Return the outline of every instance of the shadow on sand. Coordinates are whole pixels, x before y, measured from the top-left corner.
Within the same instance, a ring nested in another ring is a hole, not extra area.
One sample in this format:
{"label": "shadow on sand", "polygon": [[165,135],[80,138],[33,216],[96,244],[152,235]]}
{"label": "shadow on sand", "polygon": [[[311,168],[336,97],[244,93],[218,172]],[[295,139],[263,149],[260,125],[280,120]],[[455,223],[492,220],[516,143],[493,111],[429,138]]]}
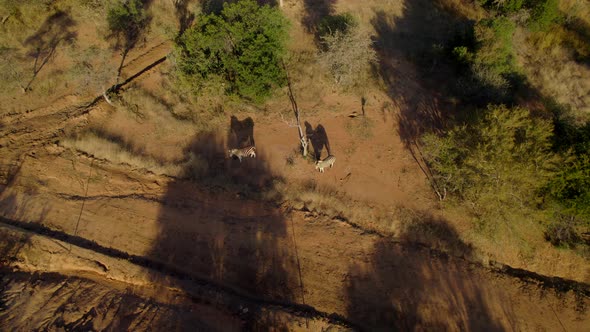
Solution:
{"label": "shadow on sand", "polygon": [[38,74],[43,68],[55,55],[57,48],[60,43],[73,43],[77,37],[77,33],[73,29],[76,25],[76,23],[67,11],[58,11],[48,17],[37,31],[26,39],[23,44],[28,49],[27,56],[34,58],[33,71],[33,76],[24,88],[25,91],[29,90],[31,86]]}
{"label": "shadow on sand", "polygon": [[472,22],[441,7],[437,1],[419,0],[406,2],[402,16],[393,16],[381,11],[377,12],[371,23],[376,31],[375,46],[378,56],[377,73],[385,82],[389,96],[399,109],[399,134],[406,145],[417,139],[422,132],[441,129],[447,120],[456,113],[455,105],[449,102],[444,96],[448,96],[456,74],[452,65],[445,61],[445,50],[457,39],[466,39],[471,32]]}
{"label": "shadow on sand", "polygon": [[[422,214],[420,223],[407,227],[400,240],[406,245],[383,238],[376,241],[372,248],[372,258],[365,262],[357,262],[350,267],[345,292],[348,299],[347,317],[362,326],[368,331],[402,331],[415,330],[442,331],[453,329],[472,331],[502,331],[503,327],[498,324],[498,317],[494,317],[487,303],[488,294],[471,274],[465,263],[440,251],[433,250],[426,246],[406,241],[413,241],[426,235],[440,247],[447,248],[453,252],[467,256],[471,255],[472,249],[460,240],[456,231],[443,220]],[[501,317],[513,317],[511,306],[507,304]]]}
{"label": "shadow on sand", "polygon": [[[279,302],[298,302],[294,294],[301,294],[296,254],[293,250],[293,240],[288,229],[287,218],[275,204],[263,198],[264,194],[272,192],[274,182],[281,179],[271,173],[263,154],[254,159],[246,158],[242,163],[226,158],[227,145],[223,133],[211,132],[197,135],[186,152],[194,161],[193,169],[185,170],[191,179],[179,180],[169,183],[161,208],[158,219],[160,229],[154,245],[148,256],[165,265],[174,267],[186,275],[207,280],[217,285],[238,290],[252,297]],[[252,143],[254,122],[250,118],[240,121],[232,117],[228,136],[233,144],[239,145],[250,138]],[[268,315],[261,317],[251,307],[246,319],[246,329],[267,329],[266,325],[281,326],[278,321],[269,321]]]}

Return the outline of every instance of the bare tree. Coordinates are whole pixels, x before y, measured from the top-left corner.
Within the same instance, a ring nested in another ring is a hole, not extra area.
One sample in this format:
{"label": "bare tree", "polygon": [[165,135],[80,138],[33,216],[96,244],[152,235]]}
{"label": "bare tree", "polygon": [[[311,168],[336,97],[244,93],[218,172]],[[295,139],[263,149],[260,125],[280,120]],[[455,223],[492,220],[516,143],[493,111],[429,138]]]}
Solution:
{"label": "bare tree", "polygon": [[292,109],[295,119],[295,123],[289,123],[283,119],[283,121],[291,127],[297,127],[298,129],[299,136],[301,147],[303,157],[306,157],[308,153],[308,148],[309,142],[308,138],[305,134],[301,126],[300,115],[300,111],[297,105],[293,92],[290,78],[286,67],[283,62],[283,67],[284,67],[287,78],[288,91],[288,95],[290,100]]}

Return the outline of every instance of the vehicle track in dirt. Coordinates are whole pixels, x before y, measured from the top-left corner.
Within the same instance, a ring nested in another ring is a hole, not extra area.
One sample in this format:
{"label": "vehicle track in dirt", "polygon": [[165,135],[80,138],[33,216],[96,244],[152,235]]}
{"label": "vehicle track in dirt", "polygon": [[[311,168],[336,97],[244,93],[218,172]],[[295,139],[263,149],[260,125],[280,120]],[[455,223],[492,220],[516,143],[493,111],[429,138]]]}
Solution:
{"label": "vehicle track in dirt", "polygon": [[[127,253],[118,249],[105,247],[93,241],[46,227],[36,223],[28,223],[0,217],[0,223],[13,227],[27,233],[33,233],[39,235],[92,251],[98,254],[125,261],[138,266],[159,272],[178,280],[187,281],[209,294],[216,294],[227,297],[231,297],[251,308],[262,307],[272,307],[304,318],[326,319],[332,324],[347,328],[352,327],[361,331],[363,329],[345,318],[335,313],[329,313],[320,311],[311,306],[297,303],[279,301],[260,298],[244,292],[230,285],[224,285],[183,271],[173,266],[148,258]],[[104,264],[99,264],[106,270],[108,270]],[[204,302],[203,298],[197,302]]]}
{"label": "vehicle track in dirt", "polygon": [[[16,114],[6,114],[0,118],[0,150],[4,156],[0,164],[0,179],[8,177],[11,169],[21,161],[24,154],[32,152],[37,148],[54,142],[59,138],[63,137],[64,129],[69,128],[71,131],[86,125],[85,116],[105,101],[105,95],[101,94],[89,100],[81,102],[75,97],[70,98],[66,96],[59,98],[51,105],[38,109]],[[170,49],[168,42],[162,42],[148,50],[125,65],[124,71],[129,74],[127,79],[106,89],[109,93],[117,93],[138,78],[153,70],[159,65],[166,61],[166,56]]]}

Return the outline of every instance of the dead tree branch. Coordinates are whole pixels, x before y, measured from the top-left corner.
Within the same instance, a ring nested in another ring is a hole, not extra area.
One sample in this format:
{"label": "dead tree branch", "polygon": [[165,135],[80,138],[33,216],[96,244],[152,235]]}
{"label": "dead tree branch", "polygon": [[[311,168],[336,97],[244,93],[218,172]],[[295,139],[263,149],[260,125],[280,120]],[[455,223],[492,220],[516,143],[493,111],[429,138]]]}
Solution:
{"label": "dead tree branch", "polygon": [[300,111],[297,105],[292,89],[291,81],[286,67],[283,61],[283,67],[285,71],[287,79],[288,91],[288,95],[291,105],[292,110],[295,117],[296,123],[295,125],[298,129],[299,136],[302,152],[303,157],[306,157],[308,152],[308,139],[305,134],[301,126],[300,115]]}

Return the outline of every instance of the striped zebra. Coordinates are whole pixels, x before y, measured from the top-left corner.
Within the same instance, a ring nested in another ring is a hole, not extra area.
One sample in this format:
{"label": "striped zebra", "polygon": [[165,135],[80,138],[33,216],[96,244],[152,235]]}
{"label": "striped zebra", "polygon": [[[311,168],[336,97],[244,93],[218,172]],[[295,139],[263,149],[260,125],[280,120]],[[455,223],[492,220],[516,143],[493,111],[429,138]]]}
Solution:
{"label": "striped zebra", "polygon": [[317,160],[315,168],[317,169],[322,173],[324,172],[324,168],[328,167],[332,168],[336,160],[336,157],[332,155],[328,155],[324,160]]}
{"label": "striped zebra", "polygon": [[236,157],[242,162],[242,158],[247,157],[255,158],[256,156],[256,150],[255,146],[250,146],[245,148],[237,149],[232,149],[228,150],[228,157],[231,158],[235,156]]}

